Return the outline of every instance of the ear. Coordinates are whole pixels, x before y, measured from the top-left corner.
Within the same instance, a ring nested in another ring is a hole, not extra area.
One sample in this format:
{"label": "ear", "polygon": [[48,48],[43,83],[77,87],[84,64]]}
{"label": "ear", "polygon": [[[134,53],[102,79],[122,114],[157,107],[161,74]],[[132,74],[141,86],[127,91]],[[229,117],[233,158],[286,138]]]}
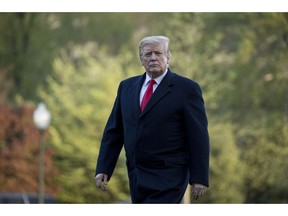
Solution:
{"label": "ear", "polygon": [[167,63],[169,63],[171,57],[171,53],[168,49],[167,54]]}
{"label": "ear", "polygon": [[142,66],[144,66],[143,63],[142,58],[140,56],[140,61]]}

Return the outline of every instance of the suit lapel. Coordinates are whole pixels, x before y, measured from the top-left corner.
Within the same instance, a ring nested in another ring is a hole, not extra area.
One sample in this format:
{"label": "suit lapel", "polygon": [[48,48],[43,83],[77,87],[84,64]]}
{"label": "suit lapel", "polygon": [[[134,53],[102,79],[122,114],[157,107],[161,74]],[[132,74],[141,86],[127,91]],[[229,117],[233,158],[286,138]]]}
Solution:
{"label": "suit lapel", "polygon": [[[160,84],[152,95],[146,106],[140,116],[140,117],[150,110],[153,106],[154,106],[164,97],[170,92],[170,88],[173,84],[173,75],[171,71],[169,69],[166,75],[163,79]],[[138,107],[139,105],[139,97],[138,99]]]}
{"label": "suit lapel", "polygon": [[132,93],[132,98],[131,96],[132,104],[132,115],[135,119],[139,119],[138,118],[141,113],[140,108],[140,100],[139,102],[140,93],[142,86],[146,76],[145,72],[142,76],[138,76],[140,77],[132,84],[130,92]]}

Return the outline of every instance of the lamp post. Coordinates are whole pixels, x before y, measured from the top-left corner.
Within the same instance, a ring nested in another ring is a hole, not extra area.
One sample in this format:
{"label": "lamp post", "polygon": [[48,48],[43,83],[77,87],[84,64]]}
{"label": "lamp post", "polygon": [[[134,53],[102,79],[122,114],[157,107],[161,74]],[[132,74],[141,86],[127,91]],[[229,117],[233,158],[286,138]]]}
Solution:
{"label": "lamp post", "polygon": [[38,202],[40,203],[44,203],[45,183],[45,138],[44,133],[45,131],[48,127],[50,123],[51,117],[50,113],[43,102],[40,102],[37,107],[33,114],[33,119],[34,123],[39,130],[40,136],[39,158],[39,187]]}

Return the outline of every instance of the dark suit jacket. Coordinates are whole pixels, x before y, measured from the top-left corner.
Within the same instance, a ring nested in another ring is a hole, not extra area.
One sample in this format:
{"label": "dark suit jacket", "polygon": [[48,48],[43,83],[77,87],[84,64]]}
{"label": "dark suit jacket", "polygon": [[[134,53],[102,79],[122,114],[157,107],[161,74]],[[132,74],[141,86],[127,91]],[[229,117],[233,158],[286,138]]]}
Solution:
{"label": "dark suit jacket", "polygon": [[110,179],[113,172],[123,145],[126,153],[126,160],[129,178],[131,197],[133,203],[179,203],[183,196],[188,183],[200,183],[208,186],[209,162],[209,145],[208,124],[203,101],[201,89],[196,82],[173,73],[169,70],[151,97],[142,114],[140,108],[139,96],[142,85],[145,79],[145,74],[127,79],[120,83],[114,106],[104,131],[97,163],[96,174],[101,173],[107,173]]}

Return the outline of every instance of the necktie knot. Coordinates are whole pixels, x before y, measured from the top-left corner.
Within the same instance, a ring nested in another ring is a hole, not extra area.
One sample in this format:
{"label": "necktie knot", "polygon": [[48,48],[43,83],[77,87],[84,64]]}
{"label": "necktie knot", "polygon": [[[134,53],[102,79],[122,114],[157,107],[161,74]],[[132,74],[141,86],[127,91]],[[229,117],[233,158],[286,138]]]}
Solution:
{"label": "necktie knot", "polygon": [[152,94],[153,92],[153,85],[157,82],[153,79],[152,78],[149,82],[149,84],[143,97],[140,108],[141,108],[141,111],[143,111]]}
{"label": "necktie knot", "polygon": [[149,87],[151,84],[153,88],[153,85],[157,82],[153,79],[152,78],[149,82]]}

